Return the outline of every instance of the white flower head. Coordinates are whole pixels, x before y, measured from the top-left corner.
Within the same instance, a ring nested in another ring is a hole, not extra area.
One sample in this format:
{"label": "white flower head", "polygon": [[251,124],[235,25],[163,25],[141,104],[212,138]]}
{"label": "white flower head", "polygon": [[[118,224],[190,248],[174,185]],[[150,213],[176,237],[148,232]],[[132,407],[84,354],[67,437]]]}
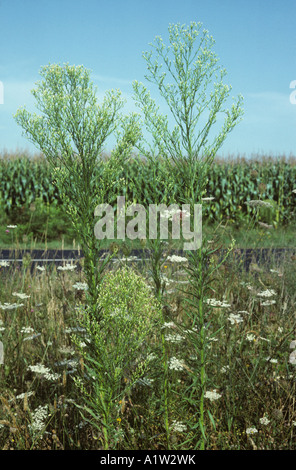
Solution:
{"label": "white flower head", "polygon": [[88,289],[88,285],[85,283],[81,282],[77,282],[77,283],[73,285],[73,289],[74,288],[78,290],[86,290]]}
{"label": "white flower head", "polygon": [[277,294],[276,293],[273,289],[267,289],[267,290],[260,292],[257,294],[259,297],[270,297]]}
{"label": "white flower head", "polygon": [[294,366],[296,363],[296,350],[292,351],[292,352],[289,357],[289,363],[293,364]]}
{"label": "white flower head", "polygon": [[6,267],[10,266],[9,262],[5,260],[0,260],[0,267]]}
{"label": "white flower head", "polygon": [[174,420],[171,427],[173,431],[179,432],[182,433],[180,432],[185,432],[187,430],[187,426],[182,423],[183,422],[177,422],[179,421]]}
{"label": "white flower head", "polygon": [[75,265],[67,264],[64,266],[60,266],[56,269],[63,271],[73,271],[77,266]]}
{"label": "white flower head", "polygon": [[231,323],[232,325],[237,324],[243,322],[243,318],[240,315],[236,314],[230,314],[230,317],[229,315],[228,319]]}
{"label": "white flower head", "polygon": [[204,397],[209,399],[210,401],[214,401],[219,399],[222,395],[218,393],[217,393],[216,389],[215,389],[211,391],[207,391],[204,396]]}
{"label": "white flower head", "polygon": [[270,421],[267,417],[261,417],[259,421],[261,422],[259,423],[263,425],[267,425],[271,422]]}
{"label": "white flower head", "polygon": [[221,307],[226,308],[232,306],[229,304],[225,303],[225,302],[214,299],[207,299],[206,302],[207,304],[212,306],[213,307]]}
{"label": "white flower head", "polygon": [[255,427],[251,427],[246,429],[246,434],[253,434],[258,433],[258,431]]}
{"label": "white flower head", "polygon": [[30,296],[30,295],[25,294],[23,293],[19,293],[13,292],[12,296],[13,295],[16,296],[23,300],[31,297]]}
{"label": "white flower head", "polygon": [[173,370],[179,371],[184,369],[184,363],[175,357],[172,357],[169,362],[169,367],[172,371]]}

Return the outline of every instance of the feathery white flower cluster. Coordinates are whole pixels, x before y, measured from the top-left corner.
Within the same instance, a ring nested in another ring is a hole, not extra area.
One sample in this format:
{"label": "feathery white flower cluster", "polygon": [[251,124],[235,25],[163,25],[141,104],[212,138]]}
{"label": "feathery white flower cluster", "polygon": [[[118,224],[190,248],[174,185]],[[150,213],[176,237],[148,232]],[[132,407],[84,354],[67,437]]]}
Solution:
{"label": "feathery white flower cluster", "polygon": [[45,423],[44,423],[47,417],[48,413],[48,405],[42,406],[40,405],[33,411],[32,416],[32,424],[30,425],[30,429],[34,432],[40,432],[45,427]]}
{"label": "feathery white flower cluster", "polygon": [[204,396],[204,397],[209,399],[210,401],[214,401],[220,399],[222,395],[218,393],[217,393],[216,389],[215,389],[211,391],[207,391]]}
{"label": "feathery white flower cluster", "polygon": [[231,306],[231,305],[224,302],[218,301],[220,300],[212,299],[207,299],[206,302],[207,304],[212,306],[215,307],[221,307],[226,308]]}
{"label": "feathery white flower cluster", "polygon": [[172,357],[169,362],[169,369],[179,371],[184,369],[184,363],[175,357]]}
{"label": "feathery white flower cluster", "polygon": [[0,260],[0,267],[9,267],[10,265],[10,263],[8,261],[4,260]]}
{"label": "feathery white flower cluster", "polygon": [[182,423],[175,420],[173,420],[172,425],[171,427],[172,431],[180,432],[181,433],[186,431],[187,430],[187,426]]}
{"label": "feathery white flower cluster", "polygon": [[243,322],[243,318],[238,314],[230,314],[228,318],[228,319],[231,323],[232,325],[237,324]]}
{"label": "feathery white flower cluster", "polygon": [[85,283],[81,282],[77,282],[77,283],[73,285],[73,289],[74,288],[78,290],[86,290],[88,289],[88,285]]}
{"label": "feathery white flower cluster", "polygon": [[30,327],[22,327],[20,331],[21,333],[26,334],[34,333],[34,329]]}
{"label": "feathery white flower cluster", "polygon": [[276,293],[273,289],[268,289],[264,291],[258,293],[257,296],[262,297],[270,297],[277,294]]}
{"label": "feathery white flower cluster", "polygon": [[188,262],[188,259],[184,257],[176,256],[178,255],[171,255],[173,256],[168,256],[167,259],[168,261],[175,262]]}
{"label": "feathery white flower cluster", "polygon": [[177,343],[181,342],[184,338],[184,337],[178,334],[173,335],[169,334],[168,334],[166,335],[165,336],[165,340],[172,343]]}
{"label": "feathery white flower cluster", "polygon": [[15,397],[15,399],[20,399],[20,400],[25,398],[29,398],[30,396],[34,395],[34,392],[32,391],[28,391],[30,392],[25,392],[20,394]]}
{"label": "feathery white flower cluster", "polygon": [[270,421],[267,417],[263,417],[259,419],[260,423],[260,424],[264,425],[268,425],[270,422]]}
{"label": "feathery white flower cluster", "polygon": [[34,366],[28,366],[28,369],[40,375],[46,379],[51,381],[59,379],[61,376],[60,374],[54,373],[51,372],[50,369],[41,364],[38,364]]}
{"label": "feathery white flower cluster", "polygon": [[56,269],[63,271],[73,271],[77,266],[75,265],[67,264],[64,266],[60,266]]}
{"label": "feathery white flower cluster", "polygon": [[7,303],[3,303],[5,304],[0,304],[0,308],[3,310],[10,310],[24,306],[24,304],[20,304],[12,303],[14,304]]}
{"label": "feathery white flower cluster", "polygon": [[251,427],[246,429],[246,434],[249,434],[247,435],[258,433],[258,431],[255,427]]}
{"label": "feathery white flower cluster", "polygon": [[19,293],[13,292],[12,296],[13,295],[16,296],[23,300],[31,297],[30,296],[30,295],[25,294],[23,293]]}

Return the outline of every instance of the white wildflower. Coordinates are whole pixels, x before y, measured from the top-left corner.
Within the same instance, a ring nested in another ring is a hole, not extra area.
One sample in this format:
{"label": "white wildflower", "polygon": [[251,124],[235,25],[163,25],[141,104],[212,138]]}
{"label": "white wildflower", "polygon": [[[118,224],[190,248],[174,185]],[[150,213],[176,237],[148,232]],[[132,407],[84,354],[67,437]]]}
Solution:
{"label": "white wildflower", "polygon": [[174,420],[171,427],[173,431],[179,432],[182,433],[180,432],[185,432],[187,430],[187,426],[182,423],[183,422],[177,422],[179,421]]}
{"label": "white wildflower", "polygon": [[10,266],[9,262],[5,260],[0,260],[0,267],[6,267]]}
{"label": "white wildflower", "polygon": [[67,264],[64,266],[60,266],[56,269],[63,271],[73,271],[77,266],[75,265]]}
{"label": "white wildflower", "polygon": [[184,369],[184,363],[175,357],[172,357],[169,362],[169,367],[171,370],[175,370],[179,371]]}
{"label": "white wildflower", "polygon": [[33,432],[40,432],[44,428],[46,419],[48,414],[48,405],[42,406],[40,405],[33,411],[32,416],[32,423],[30,427]]}
{"label": "white wildflower", "polygon": [[289,363],[294,364],[292,365],[296,364],[296,350],[292,351],[292,352],[289,357]]}
{"label": "white wildflower", "polygon": [[6,227],[12,229],[17,228],[17,225],[9,225]]}
{"label": "white wildflower", "polygon": [[220,300],[212,299],[207,299],[206,302],[207,304],[212,306],[215,307],[221,307],[226,308],[231,306],[231,305],[224,302],[218,301]]}
{"label": "white wildflower", "polygon": [[164,322],[163,326],[161,327],[162,329],[165,328],[175,328],[176,326],[174,322]]}
{"label": "white wildflower", "polygon": [[209,399],[210,401],[214,401],[219,399],[222,395],[221,395],[218,393],[217,393],[216,389],[215,389],[211,391],[207,391],[204,396],[204,397]]}
{"label": "white wildflower", "polygon": [[230,314],[230,317],[229,315],[228,319],[231,323],[232,325],[237,324],[243,322],[243,318],[240,315],[236,314]]}
{"label": "white wildflower", "polygon": [[277,302],[274,300],[267,300],[263,302],[262,301],[260,305],[263,306],[269,306],[274,304]]}
{"label": "white wildflower", "polygon": [[35,394],[34,393],[33,391],[28,391],[30,392],[26,392],[19,395],[14,398],[17,399],[24,399],[26,397],[28,398],[29,397]]}
{"label": "white wildflower", "polygon": [[12,295],[16,296],[23,300],[31,297],[29,296],[31,295],[29,295],[22,293],[18,293],[14,292]]}
{"label": "white wildflower", "polygon": [[165,335],[165,340],[169,342],[176,343],[177,343],[181,342],[184,338],[184,337],[178,334],[173,335],[169,334],[167,335]]}
{"label": "white wildflower", "polygon": [[188,262],[188,259],[187,258],[174,255],[170,256],[168,256],[167,259],[168,261],[175,262]]}
{"label": "white wildflower", "polygon": [[277,363],[278,361],[279,360],[269,357],[268,358],[267,356],[266,361],[269,361],[271,363]]}
{"label": "white wildflower", "polygon": [[40,375],[46,379],[49,380],[58,380],[56,379],[60,378],[60,374],[51,373],[50,369],[41,364],[38,364],[34,366],[28,366],[28,369]]}
{"label": "white wildflower", "polygon": [[256,340],[256,336],[254,334],[250,333],[249,332],[246,336],[246,339],[250,342],[254,341]]}
{"label": "white wildflower", "polygon": [[261,422],[259,423],[263,425],[267,425],[271,422],[270,421],[267,417],[261,417],[259,421]]}
{"label": "white wildflower", "polygon": [[246,434],[253,434],[258,433],[258,431],[255,427],[251,427],[246,429]]}
{"label": "white wildflower", "polygon": [[40,271],[45,271],[45,267],[43,266],[37,266],[37,269]]}
{"label": "white wildflower", "polygon": [[22,329],[20,331],[21,333],[26,334],[34,333],[34,329],[30,327],[22,327]]}
{"label": "white wildflower", "polygon": [[12,304],[8,303],[3,303],[5,304],[0,304],[0,308],[3,310],[10,310],[24,306],[24,304],[15,304],[17,303]]}
{"label": "white wildflower", "polygon": [[260,292],[257,294],[259,297],[270,297],[277,294],[276,293],[273,289],[267,289],[267,290]]}
{"label": "white wildflower", "polygon": [[88,288],[88,287],[87,283],[79,282],[78,282],[72,286],[74,287],[74,288],[78,290],[87,290]]}

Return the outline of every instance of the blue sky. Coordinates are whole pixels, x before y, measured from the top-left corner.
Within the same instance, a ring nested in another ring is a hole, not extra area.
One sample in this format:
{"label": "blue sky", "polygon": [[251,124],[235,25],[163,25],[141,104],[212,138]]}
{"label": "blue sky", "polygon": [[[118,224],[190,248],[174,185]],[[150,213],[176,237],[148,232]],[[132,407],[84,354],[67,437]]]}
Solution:
{"label": "blue sky", "polygon": [[219,152],[220,156],[261,154],[274,156],[296,154],[296,105],[290,102],[290,83],[296,79],[296,4],[295,0],[172,0],[0,0],[0,81],[3,85],[3,102],[0,106],[0,151],[28,150],[34,153],[34,147],[21,133],[12,116],[20,106],[26,105],[34,111],[34,100],[30,92],[39,77],[40,66],[52,63],[83,65],[92,71],[91,77],[98,89],[99,99],[107,89],[119,88],[127,102],[125,112],[134,111],[132,81],[136,79],[149,87],[153,96],[158,97],[152,85],[145,81],[146,65],[141,53],[150,49],[149,44],[159,34],[167,44],[169,23],[188,24],[192,21],[201,22],[217,42],[214,49],[228,73],[225,81],[233,86],[231,96],[237,96],[240,92],[244,97],[244,119],[230,134]]}

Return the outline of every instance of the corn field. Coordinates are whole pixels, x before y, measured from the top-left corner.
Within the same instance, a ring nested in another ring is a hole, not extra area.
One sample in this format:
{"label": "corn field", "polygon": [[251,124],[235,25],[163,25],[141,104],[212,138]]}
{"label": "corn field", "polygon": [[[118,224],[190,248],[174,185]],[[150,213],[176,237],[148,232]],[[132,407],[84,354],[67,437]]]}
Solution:
{"label": "corn field", "polygon": [[[288,158],[259,157],[250,159],[240,158],[229,160],[215,160],[208,178],[206,196],[213,198],[210,203],[204,209],[203,215],[209,222],[220,221],[226,218],[238,223],[242,221],[248,222],[253,213],[253,209],[244,203],[248,201],[259,199],[270,202],[273,206],[272,210],[262,210],[261,219],[266,222],[276,221],[281,224],[288,224],[294,219],[296,206],[295,196],[292,192],[295,186],[296,168],[296,158]],[[14,156],[4,155],[0,160],[0,200],[2,209],[8,217],[15,208],[27,207],[37,199],[41,199],[46,204],[62,205],[62,200],[56,187],[48,164],[42,155],[31,159],[26,154]],[[167,204],[182,202],[182,191],[184,184],[182,177],[177,171],[173,172],[169,171],[164,160],[157,160],[153,169],[151,163],[134,158],[122,170],[120,178],[114,182],[113,188],[108,195],[108,203],[116,207],[116,199],[118,195],[125,196],[127,201],[139,203],[144,205],[161,202]],[[104,163],[104,158],[98,161],[97,174],[99,186]],[[153,180],[156,184],[152,183],[152,172],[155,172]]]}

